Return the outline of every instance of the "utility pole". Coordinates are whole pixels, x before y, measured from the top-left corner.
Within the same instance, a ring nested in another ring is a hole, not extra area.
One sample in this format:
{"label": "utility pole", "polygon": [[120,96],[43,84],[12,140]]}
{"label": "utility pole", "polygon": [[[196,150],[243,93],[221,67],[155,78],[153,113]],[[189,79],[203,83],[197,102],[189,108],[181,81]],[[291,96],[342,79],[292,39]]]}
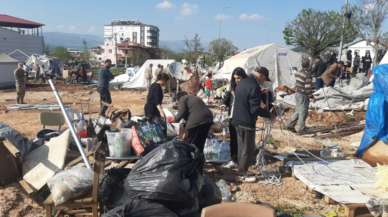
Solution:
{"label": "utility pole", "polygon": [[117,33],[114,33],[114,37],[115,47],[115,60],[116,68],[118,64],[118,60],[117,47]]}
{"label": "utility pole", "polygon": [[341,39],[339,49],[339,61],[343,60],[342,59],[343,45],[344,38],[345,26],[347,18],[347,16],[349,8],[349,0],[345,0],[345,10],[343,14],[342,28],[341,35]]}

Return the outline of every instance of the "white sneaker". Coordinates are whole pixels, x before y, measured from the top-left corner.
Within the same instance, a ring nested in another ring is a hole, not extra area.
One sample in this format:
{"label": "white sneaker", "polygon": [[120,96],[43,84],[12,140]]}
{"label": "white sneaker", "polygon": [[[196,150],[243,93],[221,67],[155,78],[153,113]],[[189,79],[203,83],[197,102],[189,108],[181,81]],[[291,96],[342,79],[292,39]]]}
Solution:
{"label": "white sneaker", "polygon": [[229,161],[229,162],[223,165],[222,167],[225,168],[230,169],[238,167],[237,166],[237,164],[233,161]]}
{"label": "white sneaker", "polygon": [[240,181],[244,183],[253,183],[257,181],[255,180],[257,180],[255,176],[240,176],[239,178],[239,182]]}

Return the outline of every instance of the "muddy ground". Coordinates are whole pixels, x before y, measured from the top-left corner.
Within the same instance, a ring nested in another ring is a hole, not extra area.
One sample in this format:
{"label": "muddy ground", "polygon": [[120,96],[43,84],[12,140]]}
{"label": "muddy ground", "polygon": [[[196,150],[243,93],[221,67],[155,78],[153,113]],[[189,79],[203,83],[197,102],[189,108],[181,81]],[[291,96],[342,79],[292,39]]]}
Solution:
{"label": "muddy ground", "polygon": [[[223,179],[235,187],[234,197],[240,202],[264,203],[269,204],[279,209],[295,215],[307,214],[312,215],[321,215],[333,210],[337,212],[341,213],[340,206],[336,205],[328,205],[323,200],[315,198],[315,195],[307,190],[303,183],[291,177],[283,177],[280,185],[275,185],[260,183],[246,183],[242,184],[234,181],[234,177],[235,171],[219,168],[221,167],[208,166],[208,173],[216,180]],[[277,153],[282,153],[292,150],[300,150],[305,149],[314,150],[318,150],[326,144],[340,144],[348,155],[352,155],[362,135],[362,133],[340,138],[321,140],[299,136],[281,130],[278,122],[272,131],[271,147],[271,151]],[[40,111],[35,110],[21,111],[7,111],[6,107],[15,103],[15,94],[14,90],[0,90],[0,122],[5,123],[16,129],[29,138],[34,138],[39,130],[42,129],[39,118]],[[44,212],[43,208],[30,199],[22,190],[17,183],[4,187],[0,187],[0,217],[31,217],[44,216]],[[85,112],[91,117],[95,117],[99,107],[99,99],[95,88],[77,85],[68,85],[58,84],[58,88],[66,104],[71,105],[73,109]],[[118,90],[112,92],[113,104],[118,108],[130,108],[134,115],[142,115],[146,93],[138,91],[124,91]],[[312,112],[307,122],[311,126],[325,126],[339,124],[350,121],[363,119],[363,113],[357,113],[353,116],[349,116],[345,112],[329,113],[318,113]],[[26,95],[26,102],[31,104],[38,103],[52,103],[56,101],[47,84],[38,86],[30,86]],[[274,163],[272,167],[277,168],[280,163]],[[288,112],[285,116],[289,116],[291,112]]]}

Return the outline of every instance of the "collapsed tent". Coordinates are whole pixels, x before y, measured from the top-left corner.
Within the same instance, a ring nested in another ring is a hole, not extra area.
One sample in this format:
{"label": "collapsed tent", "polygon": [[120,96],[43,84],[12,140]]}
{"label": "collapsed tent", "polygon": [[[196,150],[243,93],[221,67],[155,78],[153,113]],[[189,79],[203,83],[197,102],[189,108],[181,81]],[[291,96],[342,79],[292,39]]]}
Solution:
{"label": "collapsed tent", "polygon": [[117,76],[111,81],[110,82],[111,85],[120,85],[130,81],[136,74],[139,70],[139,67],[130,67],[126,69],[125,73]]}
{"label": "collapsed tent", "polygon": [[289,86],[294,86],[295,81],[294,74],[300,66],[301,59],[301,55],[289,49],[276,44],[268,44],[245,50],[236,55],[231,57],[225,61],[223,67],[218,71],[214,77],[214,79],[221,79],[230,80],[232,72],[236,67],[241,67],[245,69],[249,73],[255,69],[256,67],[261,66],[268,68],[270,74],[270,78],[273,83],[274,81],[274,87],[277,87],[280,83]]}
{"label": "collapsed tent", "polygon": [[[373,90],[373,84],[368,84],[368,80],[363,74],[358,74],[357,77],[351,79],[349,84],[342,83],[338,82],[335,87],[325,87],[318,90],[313,94],[315,101],[310,103],[310,108],[325,111],[331,111],[358,110],[364,110],[367,104],[368,98],[372,94]],[[293,94],[280,99],[278,100],[295,107],[295,95]]]}
{"label": "collapsed tent", "polygon": [[42,73],[44,73],[44,75],[50,75],[56,77],[61,77],[62,75],[62,64],[60,60],[56,58],[51,58],[45,55],[39,55],[33,54],[27,59],[25,64],[27,67],[27,71],[32,71],[33,67],[35,64],[39,66],[41,74]]}
{"label": "collapsed tent", "polygon": [[386,145],[388,142],[388,90],[388,64],[384,64],[376,66],[373,71],[374,80],[373,78],[374,91],[372,95],[369,100],[368,109],[366,116],[366,124],[363,137],[361,141],[360,145],[357,151],[357,156],[362,156],[367,149],[371,146],[377,141],[382,140]]}
{"label": "collapsed tent", "polygon": [[146,88],[146,84],[145,73],[147,68],[151,64],[153,64],[153,70],[156,70],[157,65],[162,65],[166,72],[176,79],[185,81],[189,79],[190,75],[186,74],[183,69],[183,65],[180,63],[170,59],[150,59],[148,60],[147,60],[130,80],[122,84],[122,88],[127,89],[142,89]]}

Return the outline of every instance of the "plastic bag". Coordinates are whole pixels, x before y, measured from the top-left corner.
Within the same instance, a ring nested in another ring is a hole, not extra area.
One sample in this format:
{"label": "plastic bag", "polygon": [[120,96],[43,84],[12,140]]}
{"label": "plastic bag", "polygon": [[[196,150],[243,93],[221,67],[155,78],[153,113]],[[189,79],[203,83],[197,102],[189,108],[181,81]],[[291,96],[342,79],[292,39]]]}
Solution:
{"label": "plastic bag", "polygon": [[217,204],[222,202],[222,194],[219,188],[218,187],[209,177],[205,176],[204,179],[203,185],[200,192],[199,199],[199,205],[201,209],[209,206]]}
{"label": "plastic bag", "polygon": [[125,190],[123,185],[126,177],[127,177],[130,171],[130,169],[122,168],[115,168],[107,171],[106,170],[106,175],[102,178],[101,183],[99,189],[99,197],[102,207],[104,211],[107,211],[115,207],[117,201],[119,201],[123,194]]}
{"label": "plastic bag", "polygon": [[137,131],[138,135],[144,146],[155,144],[160,144],[166,141],[167,140],[166,133],[166,124],[162,121],[140,121],[138,122]]}
{"label": "plastic bag", "polygon": [[231,160],[230,143],[230,142],[219,140],[215,138],[207,138],[206,141],[204,149],[204,153],[206,162],[210,162],[221,163],[229,162]]}
{"label": "plastic bag", "polygon": [[131,130],[132,130],[132,145],[131,143],[132,148],[138,157],[139,156],[144,152],[144,148],[143,145],[142,145],[138,135],[137,132],[136,128],[133,126]]}
{"label": "plastic bag", "polygon": [[172,124],[167,124],[167,137],[172,138],[177,136],[178,134],[176,130],[174,125]]}
{"label": "plastic bag", "polygon": [[117,207],[113,209],[107,213],[102,215],[102,217],[177,217],[179,216],[164,206],[155,202],[151,202],[147,200],[137,199],[133,199],[126,204],[122,206]]}
{"label": "plastic bag", "polygon": [[232,201],[232,193],[231,193],[228,185],[225,180],[221,179],[222,180],[219,180],[216,184],[221,192],[222,196],[222,201]]}
{"label": "plastic bag", "polygon": [[91,191],[92,187],[93,179],[93,171],[84,167],[74,167],[72,168],[58,173],[47,181],[47,184],[49,188],[51,193],[52,199],[55,205],[59,205],[64,203],[70,200],[81,196]]}
{"label": "plastic bag", "polygon": [[198,197],[202,184],[202,178],[200,169],[203,163],[201,156],[195,147],[175,140],[161,145],[160,145],[138,161],[133,168],[126,181],[128,192],[128,198],[137,198],[148,199],[160,203],[176,213],[181,217],[197,215],[200,211]]}
{"label": "plastic bag", "polygon": [[126,157],[130,155],[130,150],[131,145],[130,141],[132,137],[131,131],[129,130],[124,130],[120,132],[106,132],[110,157]]}
{"label": "plastic bag", "polygon": [[32,148],[32,142],[30,141],[20,133],[14,129],[5,124],[0,123],[0,138],[3,138],[7,139],[14,145],[19,149],[22,157],[26,156],[31,150]]}

